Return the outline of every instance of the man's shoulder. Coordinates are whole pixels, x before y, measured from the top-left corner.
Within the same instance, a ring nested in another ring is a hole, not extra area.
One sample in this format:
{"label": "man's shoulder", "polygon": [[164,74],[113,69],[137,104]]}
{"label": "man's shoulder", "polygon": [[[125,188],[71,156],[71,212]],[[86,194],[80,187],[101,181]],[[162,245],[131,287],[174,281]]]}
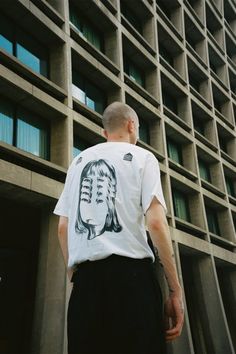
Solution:
{"label": "man's shoulder", "polygon": [[138,159],[145,160],[149,157],[154,157],[153,153],[148,150],[136,145],[131,144],[127,143],[116,144],[112,145],[108,143],[104,142],[105,143],[100,143],[84,150],[78,155],[73,160],[72,164],[75,165],[79,164],[83,159],[92,159],[97,157],[99,152],[100,153],[102,154],[100,156],[112,155],[113,158],[115,158],[115,152],[117,152],[120,156],[120,154],[124,155],[124,159],[132,161],[133,157]]}

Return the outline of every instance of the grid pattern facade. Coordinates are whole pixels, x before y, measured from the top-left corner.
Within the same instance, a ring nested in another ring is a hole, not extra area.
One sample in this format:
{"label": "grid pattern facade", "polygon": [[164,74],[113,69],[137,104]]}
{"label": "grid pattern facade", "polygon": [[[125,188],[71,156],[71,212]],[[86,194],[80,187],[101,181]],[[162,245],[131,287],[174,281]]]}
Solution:
{"label": "grid pattern facade", "polygon": [[[21,203],[34,203],[48,220],[48,229],[43,229],[42,234],[55,235],[56,227],[51,211],[62,189],[66,171],[73,157],[82,149],[104,141],[102,133],[101,114],[106,105],[114,101],[126,102],[136,111],[140,119],[140,137],[138,145],[152,151],[159,161],[163,188],[168,210],[167,216],[186,302],[186,318],[183,334],[179,340],[168,347],[171,353],[189,353],[230,354],[236,351],[236,128],[236,0],[29,0],[0,1],[0,96],[1,196],[6,199],[18,198]],[[57,353],[64,353],[66,342],[56,342],[56,337],[64,331],[65,318],[57,325],[50,342],[46,328],[57,320],[57,315],[51,316],[48,322],[37,317],[40,307],[36,293],[34,328],[32,336],[32,353],[44,353],[52,345],[57,346]],[[64,316],[65,303],[68,299],[68,291],[63,294],[59,309]],[[57,279],[59,289],[64,283],[65,276]],[[40,325],[46,329],[37,337]],[[45,290],[41,284],[38,294]],[[42,265],[39,261],[39,277]]]}

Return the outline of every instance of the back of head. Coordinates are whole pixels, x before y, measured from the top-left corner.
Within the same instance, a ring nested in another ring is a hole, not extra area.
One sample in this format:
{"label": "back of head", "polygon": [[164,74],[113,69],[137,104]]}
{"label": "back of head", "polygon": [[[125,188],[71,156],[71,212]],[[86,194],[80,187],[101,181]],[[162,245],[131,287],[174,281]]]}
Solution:
{"label": "back of head", "polygon": [[136,119],[137,116],[134,110],[128,105],[121,102],[114,102],[108,106],[105,110],[103,114],[102,120],[104,129],[108,132],[111,133],[123,128],[126,122],[130,119]]}

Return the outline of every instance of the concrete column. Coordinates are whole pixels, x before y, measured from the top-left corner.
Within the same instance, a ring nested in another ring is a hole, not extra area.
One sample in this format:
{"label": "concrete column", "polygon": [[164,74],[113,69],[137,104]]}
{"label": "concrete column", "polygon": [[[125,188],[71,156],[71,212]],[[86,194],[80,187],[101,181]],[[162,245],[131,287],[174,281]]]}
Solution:
{"label": "concrete column", "polygon": [[31,354],[62,354],[63,352],[65,318],[66,272],[57,236],[57,231],[58,217],[51,214],[53,209],[42,210],[41,225],[41,231],[39,255],[35,304],[33,325],[31,347]]}
{"label": "concrete column", "polygon": [[180,258],[179,251],[179,246],[177,242],[174,242],[173,246],[175,253],[175,258],[179,276],[180,281],[183,291],[183,297],[185,312],[185,320],[184,325],[182,331],[181,337],[177,339],[174,343],[170,343],[168,347],[169,347],[169,354],[174,354],[183,353],[194,354],[193,344],[192,341],[190,325],[188,316],[188,312],[185,299],[184,287],[182,274]]}
{"label": "concrete column", "polygon": [[201,301],[203,306],[199,308],[200,315],[202,319],[203,327],[207,328],[209,332],[209,344],[212,348],[212,353],[219,354],[225,353],[229,354],[233,353],[233,348],[232,348],[222,308],[222,305],[220,301],[219,296],[217,285],[215,279],[213,270],[211,257],[205,257],[203,258],[199,258],[198,263],[196,266],[194,274],[196,280],[199,284],[199,292],[198,296],[202,297]]}

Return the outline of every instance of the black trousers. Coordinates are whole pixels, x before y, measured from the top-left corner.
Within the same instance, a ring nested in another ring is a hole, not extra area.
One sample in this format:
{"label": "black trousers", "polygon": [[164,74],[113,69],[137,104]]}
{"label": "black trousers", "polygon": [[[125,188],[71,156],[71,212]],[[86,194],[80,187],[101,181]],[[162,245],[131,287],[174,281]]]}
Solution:
{"label": "black trousers", "polygon": [[73,275],[72,280],[74,284],[69,302],[68,311],[68,354],[165,354],[167,349],[164,337],[163,314],[162,298],[159,285],[154,274],[154,268],[150,259],[137,260],[119,256],[113,255],[105,259],[92,262],[88,261],[79,265],[77,270]]}

